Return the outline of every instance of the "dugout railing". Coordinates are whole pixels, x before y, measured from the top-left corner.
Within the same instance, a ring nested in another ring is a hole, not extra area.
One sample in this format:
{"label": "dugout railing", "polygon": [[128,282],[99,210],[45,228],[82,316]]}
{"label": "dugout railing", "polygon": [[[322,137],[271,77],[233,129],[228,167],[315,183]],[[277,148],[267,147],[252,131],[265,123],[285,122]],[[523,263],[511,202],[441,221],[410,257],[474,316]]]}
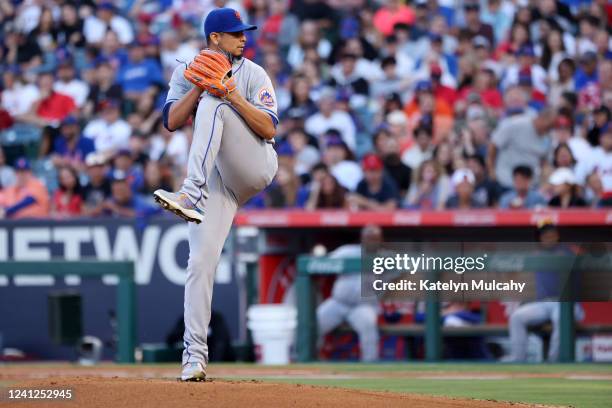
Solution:
{"label": "dugout railing", "polygon": [[[312,283],[312,279],[316,276],[349,274],[361,272],[361,258],[348,258],[342,259],[325,257],[301,256],[297,258],[297,268],[296,287],[298,320],[297,339],[298,361],[305,362],[315,360],[316,350],[317,329],[315,295]],[[425,347],[425,360],[432,362],[442,360],[442,336],[450,336],[498,335],[507,333],[507,327],[500,325],[490,325],[484,324],[461,327],[454,327],[442,328],[440,316],[440,303],[432,294],[425,302],[425,324],[384,325],[379,328],[383,333],[410,336],[423,336]],[[560,339],[559,362],[575,362],[575,351],[574,347],[576,331],[574,319],[574,302],[560,302]]]}
{"label": "dugout railing", "polygon": [[117,323],[117,350],[116,361],[120,363],[133,363],[135,359],[135,350],[137,339],[137,330],[136,323],[137,307],[134,262],[130,261],[75,261],[53,260],[51,261],[0,261],[0,276],[11,276],[24,275],[28,276],[49,275],[56,277],[61,277],[71,275],[86,278],[100,277],[109,275],[118,277],[116,303]]}

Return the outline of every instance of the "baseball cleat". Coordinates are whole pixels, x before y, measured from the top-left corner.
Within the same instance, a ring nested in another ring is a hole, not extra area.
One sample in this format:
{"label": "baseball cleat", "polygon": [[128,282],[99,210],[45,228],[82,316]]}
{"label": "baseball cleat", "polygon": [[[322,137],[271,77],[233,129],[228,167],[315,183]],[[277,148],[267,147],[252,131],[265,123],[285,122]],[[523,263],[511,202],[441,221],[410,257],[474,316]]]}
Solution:
{"label": "baseball cleat", "polygon": [[181,377],[181,381],[197,382],[201,382],[206,380],[206,374],[204,369],[201,364],[196,362],[188,363],[183,367]]}
{"label": "baseball cleat", "polygon": [[204,219],[204,213],[194,205],[184,193],[178,193],[168,192],[159,188],[153,194],[155,201],[164,209],[174,213],[188,222],[194,222],[199,225]]}

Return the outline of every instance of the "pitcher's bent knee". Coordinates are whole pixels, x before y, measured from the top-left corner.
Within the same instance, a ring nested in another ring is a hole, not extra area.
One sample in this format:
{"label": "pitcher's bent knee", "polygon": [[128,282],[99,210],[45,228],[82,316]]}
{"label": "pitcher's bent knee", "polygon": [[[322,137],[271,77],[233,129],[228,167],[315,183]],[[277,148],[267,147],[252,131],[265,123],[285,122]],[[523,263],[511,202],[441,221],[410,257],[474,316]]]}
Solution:
{"label": "pitcher's bent knee", "polygon": [[265,165],[258,169],[252,173],[252,178],[251,184],[255,190],[261,191],[270,185],[276,175],[278,168],[278,164],[277,155],[273,148],[266,146],[265,157]]}
{"label": "pitcher's bent knee", "polygon": [[249,185],[253,191],[258,192],[262,191],[269,185],[270,185],[274,178],[276,173],[276,168],[269,167],[261,169],[255,172],[245,180],[247,185]]}

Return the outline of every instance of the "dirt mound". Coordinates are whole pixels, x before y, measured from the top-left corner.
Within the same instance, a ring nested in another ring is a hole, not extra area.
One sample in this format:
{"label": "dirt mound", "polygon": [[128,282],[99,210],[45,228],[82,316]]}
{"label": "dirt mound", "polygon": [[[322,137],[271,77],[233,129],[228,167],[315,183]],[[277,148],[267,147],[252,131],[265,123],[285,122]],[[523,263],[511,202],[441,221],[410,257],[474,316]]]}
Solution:
{"label": "dirt mound", "polygon": [[[90,376],[78,376],[18,381],[3,389],[3,395],[8,388],[60,389],[69,388],[73,390],[74,400],[51,402],[36,400],[8,404],[19,408],[63,407],[76,406],[84,408],[104,407],[125,408],[139,408],[162,407],[166,408],[213,407],[299,407],[393,407],[452,408],[456,407],[491,408],[518,406],[517,404],[483,401],[467,400],[394,393],[376,392],[328,387],[288,384],[279,384],[257,381],[241,381],[213,379],[204,383],[183,383],[176,380],[162,379],[111,378]],[[7,406],[6,394],[0,398],[0,406]]]}

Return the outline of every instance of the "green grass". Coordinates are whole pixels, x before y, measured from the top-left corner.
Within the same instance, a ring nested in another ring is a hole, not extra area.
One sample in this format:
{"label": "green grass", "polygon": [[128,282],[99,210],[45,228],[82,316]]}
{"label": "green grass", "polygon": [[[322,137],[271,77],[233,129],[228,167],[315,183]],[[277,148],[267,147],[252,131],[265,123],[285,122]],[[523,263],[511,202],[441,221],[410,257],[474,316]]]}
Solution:
{"label": "green grass", "polygon": [[497,373],[501,374],[505,373],[509,374],[516,373],[561,374],[585,373],[602,374],[612,374],[612,364],[591,364],[587,363],[575,364],[515,364],[493,363],[464,363],[460,362],[440,363],[400,362],[396,363],[373,363],[369,364],[357,363],[328,363],[294,364],[286,368],[319,368],[323,370],[337,370],[345,372],[358,371],[362,372],[375,371],[383,371],[434,372]]}
{"label": "green grass", "polygon": [[486,380],[433,380],[404,378],[400,379],[369,379],[331,380],[303,379],[297,380],[280,380],[284,382],[331,386],[372,390],[435,395],[440,396],[498,400],[560,406],[572,406],[580,408],[600,408],[612,406],[612,381],[594,381],[540,378],[528,379]]}
{"label": "green grass", "polygon": [[[582,408],[612,408],[612,381],[556,378],[520,378],[498,379],[439,379],[395,378],[387,374],[387,378],[315,379],[304,378],[270,379],[266,381],[295,383],[407,393],[415,393],[442,396],[518,402]],[[319,369],[324,372],[331,372],[339,374],[357,374],[361,372],[382,372],[389,373],[416,372],[440,374],[448,373],[509,375],[523,373],[535,374],[588,375],[612,375],[612,364],[545,364],[445,363],[438,364],[424,363],[401,363],[351,364],[315,363],[313,364],[298,364],[282,367],[288,369]]]}

